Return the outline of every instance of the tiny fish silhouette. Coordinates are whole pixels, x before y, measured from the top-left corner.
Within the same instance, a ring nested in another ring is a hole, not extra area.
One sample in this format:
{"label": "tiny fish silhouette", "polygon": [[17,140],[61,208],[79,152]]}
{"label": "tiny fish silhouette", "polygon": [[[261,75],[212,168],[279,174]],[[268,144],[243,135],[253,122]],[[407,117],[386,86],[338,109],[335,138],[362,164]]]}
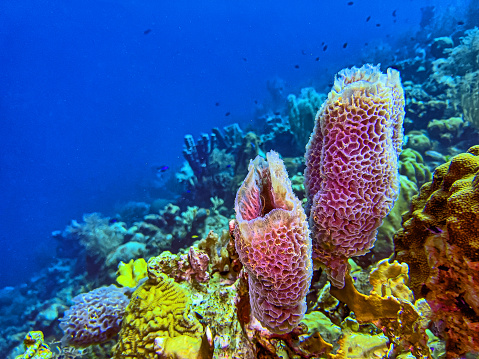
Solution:
{"label": "tiny fish silhouette", "polygon": [[396,10],[397,12],[396,8],[392,13],[392,16],[395,17],[396,17]]}
{"label": "tiny fish silhouette", "polygon": [[348,6],[352,6],[354,3],[355,2],[351,1],[347,3]]}
{"label": "tiny fish silhouette", "polygon": [[152,30],[151,29],[147,29],[145,30],[144,31],[145,36],[146,35],[150,33]]}
{"label": "tiny fish silhouette", "polygon": [[459,21],[458,20],[457,25],[464,25],[464,22],[463,21]]}
{"label": "tiny fish silhouette", "polygon": [[370,22],[369,21],[371,18],[371,16],[368,16],[366,20],[366,22]]}
{"label": "tiny fish silhouette", "polygon": [[328,45],[326,45],[323,47],[323,51],[326,51],[328,47]]}
{"label": "tiny fish silhouette", "polygon": [[377,22],[376,27],[380,27],[381,25],[382,24],[378,23]]}
{"label": "tiny fish silhouette", "polygon": [[294,67],[295,69],[299,69],[299,65],[295,65]]}
{"label": "tiny fish silhouette", "polygon": [[219,106],[220,104],[221,103],[217,102],[216,101],[215,106]]}
{"label": "tiny fish silhouette", "polygon": [[231,113],[230,112],[226,112],[225,115],[225,116],[229,116]]}
{"label": "tiny fish silhouette", "polygon": [[316,57],[315,61],[319,61],[319,57]]}
{"label": "tiny fish silhouette", "polygon": [[247,60],[247,58],[243,57],[242,59],[245,63]]}
{"label": "tiny fish silhouette", "polygon": [[346,43],[348,42],[344,43],[342,47],[343,47],[343,49],[347,48],[348,43]]}

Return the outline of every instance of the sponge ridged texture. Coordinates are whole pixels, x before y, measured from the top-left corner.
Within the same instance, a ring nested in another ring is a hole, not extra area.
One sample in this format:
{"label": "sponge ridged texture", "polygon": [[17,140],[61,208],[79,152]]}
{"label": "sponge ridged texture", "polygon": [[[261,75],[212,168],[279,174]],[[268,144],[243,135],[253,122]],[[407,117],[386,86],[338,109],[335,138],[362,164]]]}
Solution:
{"label": "sponge ridged texture", "polygon": [[276,333],[286,333],[295,328],[303,317],[306,310],[305,296],[308,292],[312,275],[311,252],[311,244],[306,216],[299,200],[294,194],[284,165],[277,153],[272,151],[267,154],[267,162],[258,156],[249,166],[249,172],[237,193],[235,205],[236,214],[235,241],[237,252],[248,274],[250,300],[253,314],[266,327]]}
{"label": "sponge ridged texture", "polygon": [[314,131],[307,146],[306,157],[305,186],[311,207],[311,229],[313,233],[313,255],[326,266],[329,278],[334,286],[343,288],[348,258],[367,253],[374,243],[378,228],[393,206],[399,190],[398,158],[402,145],[402,126],[404,114],[404,94],[401,86],[399,74],[396,70],[388,69],[387,74],[380,73],[379,67],[366,65],[358,69],[353,67],[340,72],[326,101],[318,112]]}

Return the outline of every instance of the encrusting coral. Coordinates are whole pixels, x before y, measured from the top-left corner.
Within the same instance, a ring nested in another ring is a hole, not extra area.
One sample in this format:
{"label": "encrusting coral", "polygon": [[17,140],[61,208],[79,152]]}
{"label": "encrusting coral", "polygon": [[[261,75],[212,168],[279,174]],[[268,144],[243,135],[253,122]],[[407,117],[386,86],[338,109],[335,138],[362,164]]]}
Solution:
{"label": "encrusting coral", "polygon": [[236,249],[248,275],[250,299],[253,314],[261,323],[274,333],[286,333],[296,327],[306,312],[306,304],[305,297],[308,292],[312,275],[311,244],[306,216],[299,200],[294,194],[284,164],[275,151],[267,152],[267,162],[258,156],[249,166],[249,173],[237,193],[235,204],[236,218],[234,233]]}
{"label": "encrusting coral", "polygon": [[432,320],[443,324],[439,329],[440,334],[446,338],[447,358],[458,358],[468,352],[479,351],[479,281],[477,274],[479,267],[479,146],[473,146],[465,153],[456,156],[436,169],[433,180],[422,187],[418,196],[413,198],[411,209],[403,218],[403,227],[394,238],[396,256],[397,260],[408,264],[410,271],[410,285],[416,296],[426,298],[433,312]]}
{"label": "encrusting coral", "polygon": [[306,149],[305,187],[311,208],[310,221],[313,240],[313,257],[325,266],[329,278],[334,286],[343,288],[348,258],[365,254],[373,246],[378,228],[391,209],[398,194],[399,185],[398,168],[398,157],[402,147],[403,131],[402,126],[404,114],[404,94],[401,86],[399,72],[389,68],[386,74],[382,74],[377,66],[366,65],[360,68],[347,69],[340,72],[326,101],[317,114],[315,128]]}

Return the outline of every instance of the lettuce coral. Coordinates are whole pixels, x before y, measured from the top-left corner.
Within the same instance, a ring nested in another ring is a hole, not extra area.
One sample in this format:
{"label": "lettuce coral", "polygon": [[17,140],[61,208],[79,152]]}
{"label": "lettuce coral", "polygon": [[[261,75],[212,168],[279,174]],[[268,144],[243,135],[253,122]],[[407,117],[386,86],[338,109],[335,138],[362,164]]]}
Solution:
{"label": "lettuce coral", "polygon": [[388,69],[387,74],[382,74],[377,66],[366,65],[360,68],[345,69],[339,73],[327,100],[318,112],[314,131],[307,146],[306,159],[305,186],[311,206],[311,220],[313,240],[313,257],[325,266],[332,284],[337,287],[343,287],[348,258],[365,254],[373,246],[378,228],[391,209],[398,194],[398,156],[402,148],[404,107],[404,95],[398,70]]}
{"label": "lettuce coral", "polygon": [[311,244],[306,216],[299,200],[294,194],[284,164],[276,152],[270,151],[267,155],[267,162],[258,156],[249,166],[249,172],[237,193],[235,204],[236,218],[234,233],[236,249],[248,275],[250,298],[253,314],[262,324],[275,333],[287,333],[299,324],[306,311],[306,302],[305,297],[308,292],[312,275]]}
{"label": "lettuce coral", "polygon": [[70,309],[65,312],[64,316],[60,321],[60,326],[64,333],[62,340],[62,345],[69,345],[77,347],[83,347],[104,342],[110,340],[120,331],[120,327],[124,312],[129,300],[123,290],[111,285],[112,286],[99,288],[90,292],[78,295],[72,300],[74,304]]}

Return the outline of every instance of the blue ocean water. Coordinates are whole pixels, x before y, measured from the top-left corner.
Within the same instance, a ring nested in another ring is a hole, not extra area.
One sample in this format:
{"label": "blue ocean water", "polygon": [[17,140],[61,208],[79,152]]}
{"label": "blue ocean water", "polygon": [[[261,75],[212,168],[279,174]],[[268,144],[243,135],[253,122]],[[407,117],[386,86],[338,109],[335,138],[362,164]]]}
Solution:
{"label": "blue ocean water", "polygon": [[[0,286],[15,285],[28,280],[35,271],[51,262],[55,256],[56,243],[51,237],[51,231],[64,228],[72,219],[81,219],[83,213],[94,212],[111,213],[116,205],[132,200],[139,201],[149,199],[144,183],[152,176],[151,166],[168,166],[172,170],[182,165],[183,135],[191,133],[195,138],[204,132],[236,122],[245,129],[254,122],[262,107],[274,110],[275,104],[266,83],[282,80],[284,95],[298,92],[301,87],[329,83],[337,71],[346,66],[361,65],[369,47],[387,44],[392,58],[402,51],[414,51],[414,35],[420,27],[422,8],[435,5],[437,11],[444,11],[450,1],[411,1],[387,2],[378,0],[332,1],[311,0],[291,1],[81,1],[4,1],[0,2],[0,189],[0,242],[2,250]],[[467,1],[459,1],[454,6],[467,8]]]}

